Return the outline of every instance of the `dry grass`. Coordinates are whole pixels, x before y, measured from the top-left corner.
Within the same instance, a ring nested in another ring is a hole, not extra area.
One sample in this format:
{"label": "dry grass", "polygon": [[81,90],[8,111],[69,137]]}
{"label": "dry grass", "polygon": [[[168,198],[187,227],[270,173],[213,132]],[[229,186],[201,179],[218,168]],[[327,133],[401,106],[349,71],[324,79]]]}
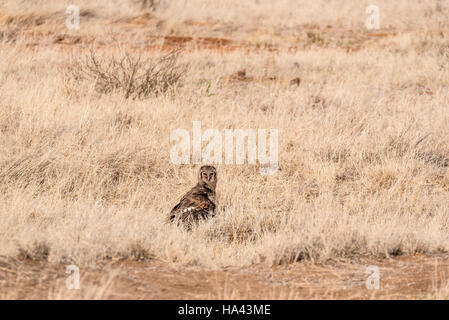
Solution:
{"label": "dry grass", "polygon": [[[79,32],[65,30],[64,17],[65,3],[30,2],[29,7],[14,1],[5,1],[0,19],[0,151],[0,252],[2,256],[67,263],[94,264],[115,259],[157,260],[210,267],[287,264],[305,259],[317,262],[365,257],[381,257],[419,253],[433,254],[449,251],[449,139],[448,87],[449,81],[449,35],[447,31],[447,1],[435,1],[410,6],[404,1],[379,1],[385,36],[369,36],[364,29],[364,3],[332,1],[321,10],[322,1],[298,1],[298,14],[288,6],[276,6],[269,1],[235,3],[239,11],[221,10],[222,3],[207,1],[171,1],[168,7],[144,15],[139,3],[128,7],[128,1],[118,1],[115,7],[102,2],[79,1],[85,15]],[[256,165],[218,165],[218,217],[188,232],[164,223],[169,210],[195,181],[197,166],[170,163],[170,133],[179,127],[192,131],[192,121],[201,121],[203,128],[279,129],[279,172],[270,176],[261,176]],[[169,58],[167,66],[158,62],[166,53],[146,48],[148,32],[161,35],[209,36],[248,41],[259,51],[188,49],[178,56],[176,62],[190,67],[182,74]],[[65,76],[73,65],[72,57],[88,54],[92,38],[101,39],[77,70],[89,81],[75,81]],[[113,46],[116,37],[131,53],[124,60],[110,58],[123,53]],[[165,90],[178,83],[181,73],[185,83],[174,90]],[[240,70],[245,70],[244,79],[232,77]],[[290,52],[288,46],[304,48]],[[64,42],[54,42],[63,33]],[[153,75],[162,75],[162,85]],[[160,73],[151,68],[163,66]],[[255,28],[262,19],[263,27]]]}

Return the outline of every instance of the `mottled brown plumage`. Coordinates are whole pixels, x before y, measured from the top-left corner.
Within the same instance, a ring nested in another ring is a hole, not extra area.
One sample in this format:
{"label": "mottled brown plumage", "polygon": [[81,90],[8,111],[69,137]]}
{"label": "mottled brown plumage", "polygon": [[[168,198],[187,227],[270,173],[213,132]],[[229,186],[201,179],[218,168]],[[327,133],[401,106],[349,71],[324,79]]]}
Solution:
{"label": "mottled brown plumage", "polygon": [[178,223],[182,223],[188,226],[195,222],[209,218],[214,216],[216,205],[215,201],[216,197],[215,191],[217,180],[216,168],[212,166],[202,166],[199,171],[197,185],[194,187],[183,196],[180,201],[171,211],[169,219],[171,221],[177,221]]}

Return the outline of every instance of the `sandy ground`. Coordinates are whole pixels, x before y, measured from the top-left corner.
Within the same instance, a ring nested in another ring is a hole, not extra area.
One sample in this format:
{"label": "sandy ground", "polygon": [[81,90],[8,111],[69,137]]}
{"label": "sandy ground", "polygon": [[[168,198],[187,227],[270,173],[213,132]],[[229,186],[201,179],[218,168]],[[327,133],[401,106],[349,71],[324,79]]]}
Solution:
{"label": "sandy ground", "polygon": [[[90,268],[80,268],[80,290],[66,289],[66,280],[70,275],[65,273],[67,266],[26,260],[3,260],[0,264],[0,297],[7,299],[133,299],[414,299],[447,298],[449,288],[446,280],[449,272],[449,257],[444,255],[431,257],[418,255],[412,257],[402,256],[389,259],[375,260],[361,260],[350,262],[333,262],[317,265],[305,262],[286,266],[265,267],[256,265],[248,268],[226,268],[218,270],[203,269],[198,267],[183,267],[158,261],[121,261],[109,262],[100,267]],[[371,273],[366,270],[369,265],[379,267],[379,288],[368,289],[366,282]]]}

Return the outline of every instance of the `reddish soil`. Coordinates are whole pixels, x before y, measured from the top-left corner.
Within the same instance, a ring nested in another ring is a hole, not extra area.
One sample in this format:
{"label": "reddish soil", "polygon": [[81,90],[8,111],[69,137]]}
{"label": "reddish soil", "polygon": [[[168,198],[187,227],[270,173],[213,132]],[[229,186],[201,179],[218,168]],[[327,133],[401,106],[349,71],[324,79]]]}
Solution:
{"label": "reddish soil", "polygon": [[[197,267],[184,267],[157,261],[131,261],[111,262],[99,267],[80,267],[81,278],[81,290],[68,290],[65,286],[65,281],[68,276],[65,272],[66,266],[26,260],[17,261],[0,262],[0,298],[39,299],[55,298],[146,299],[406,299],[447,298],[448,293],[449,256],[405,256],[392,259],[374,260],[363,260],[348,262],[331,262],[318,265],[307,262],[274,267],[258,266],[239,268],[230,267],[218,270],[204,269]],[[379,267],[379,289],[368,289],[365,282],[370,274],[365,270],[370,264]]]}
{"label": "reddish soil", "polygon": [[[353,53],[369,46],[374,42],[383,40],[384,38],[397,36],[398,32],[391,30],[378,30],[370,32],[363,30],[347,30],[330,26],[321,29],[314,25],[303,25],[297,34],[290,30],[286,30],[286,38],[278,39],[274,37],[272,42],[256,42],[251,33],[217,33],[214,29],[225,26],[215,21],[199,21],[189,20],[184,22],[175,33],[163,27],[166,22],[149,13],[140,15],[122,18],[112,21],[103,19],[90,12],[83,12],[83,28],[78,31],[70,31],[65,26],[64,15],[37,16],[29,15],[0,14],[0,38],[4,38],[14,41],[18,37],[30,48],[37,50],[47,47],[56,47],[62,51],[70,50],[74,48],[82,50],[91,46],[107,48],[116,40],[128,48],[145,51],[170,51],[176,48],[181,48],[188,52],[203,50],[211,50],[226,53],[238,50],[248,53],[275,52],[286,51],[292,53],[303,50],[320,47],[324,48],[329,47],[343,50],[348,53]],[[102,31],[109,30],[105,33],[96,35],[97,30]]]}

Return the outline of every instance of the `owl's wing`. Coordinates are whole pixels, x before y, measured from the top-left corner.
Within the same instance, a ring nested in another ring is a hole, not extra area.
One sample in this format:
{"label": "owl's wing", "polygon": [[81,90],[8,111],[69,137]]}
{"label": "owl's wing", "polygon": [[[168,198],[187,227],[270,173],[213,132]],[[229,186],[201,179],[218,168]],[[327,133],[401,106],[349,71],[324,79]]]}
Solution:
{"label": "owl's wing", "polygon": [[215,208],[215,204],[209,200],[206,194],[193,194],[189,192],[181,200],[172,210],[170,216],[170,221],[177,219],[184,221],[189,220],[194,220],[207,218],[213,212]]}

